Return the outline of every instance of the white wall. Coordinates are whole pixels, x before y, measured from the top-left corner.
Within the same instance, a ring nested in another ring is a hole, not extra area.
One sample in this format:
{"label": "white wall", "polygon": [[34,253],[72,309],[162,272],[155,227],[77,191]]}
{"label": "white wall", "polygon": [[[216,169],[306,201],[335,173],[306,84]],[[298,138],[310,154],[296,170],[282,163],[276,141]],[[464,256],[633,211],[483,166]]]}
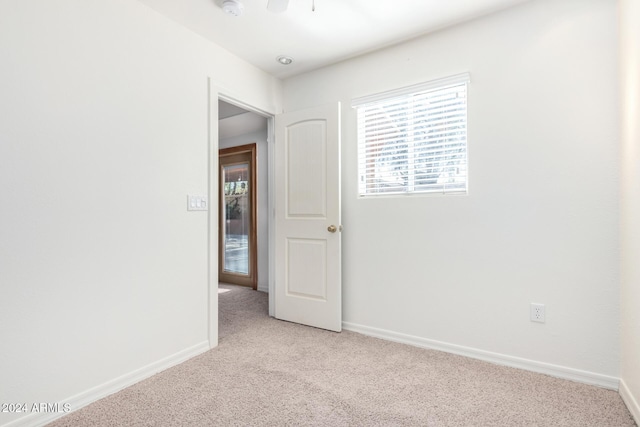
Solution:
{"label": "white wall", "polygon": [[268,293],[269,275],[268,212],[268,201],[269,197],[268,178],[268,143],[267,128],[265,127],[262,131],[254,132],[237,136],[221,139],[219,143],[219,148],[228,148],[247,144],[256,143],[257,147],[257,204],[257,222],[258,232],[257,236],[258,252],[258,290]]}
{"label": "white wall", "polygon": [[640,423],[640,268],[640,182],[640,103],[640,0],[620,0],[621,45],[622,141],[621,208],[621,367],[620,371],[622,396],[635,417],[636,422]]}
{"label": "white wall", "polygon": [[[274,112],[280,109],[281,83],[139,3],[125,0],[3,0],[0,4],[0,258],[0,402],[85,402],[114,386],[208,348],[208,284],[207,212],[186,212],[186,194],[208,194],[208,76],[219,90],[242,101]],[[0,413],[0,426],[25,415]],[[211,111],[217,115],[217,101]]]}
{"label": "white wall", "polygon": [[[284,111],[337,101],[342,101],[343,223],[343,317],[346,327],[411,340],[466,351],[511,364],[516,362],[615,388],[619,371],[618,164],[619,143],[616,2],[612,0],[540,0],[424,37],[284,81]],[[349,107],[353,98],[468,71],[472,77],[469,92],[469,127],[470,189],[468,196],[441,196],[357,199],[355,111]],[[547,324],[529,322],[529,303],[546,303]]]}

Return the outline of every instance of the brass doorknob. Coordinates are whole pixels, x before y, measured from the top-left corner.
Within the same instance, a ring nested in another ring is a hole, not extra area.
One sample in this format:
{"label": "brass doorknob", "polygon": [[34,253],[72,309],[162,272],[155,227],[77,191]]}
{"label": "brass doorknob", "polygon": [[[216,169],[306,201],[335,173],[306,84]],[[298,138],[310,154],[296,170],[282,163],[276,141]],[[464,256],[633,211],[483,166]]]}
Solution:
{"label": "brass doorknob", "polygon": [[330,225],[327,229],[329,232],[334,233],[337,231],[337,227],[334,225]]}

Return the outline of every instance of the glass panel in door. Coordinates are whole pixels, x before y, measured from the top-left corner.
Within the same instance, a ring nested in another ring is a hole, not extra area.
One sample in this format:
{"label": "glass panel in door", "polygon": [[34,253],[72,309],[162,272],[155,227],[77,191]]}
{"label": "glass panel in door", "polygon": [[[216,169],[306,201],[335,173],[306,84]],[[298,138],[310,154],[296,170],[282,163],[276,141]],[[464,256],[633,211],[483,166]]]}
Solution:
{"label": "glass panel in door", "polygon": [[256,219],[257,215],[256,196],[256,143],[219,150],[220,175],[219,204],[220,208],[219,217],[219,259],[218,278],[220,282],[248,286],[257,289],[257,228]]}
{"label": "glass panel in door", "polygon": [[250,194],[249,181],[250,166],[248,162],[229,166],[223,166],[224,206],[222,212],[223,216],[224,234],[224,263],[223,268],[224,272],[249,275],[249,241],[251,221],[250,214]]}

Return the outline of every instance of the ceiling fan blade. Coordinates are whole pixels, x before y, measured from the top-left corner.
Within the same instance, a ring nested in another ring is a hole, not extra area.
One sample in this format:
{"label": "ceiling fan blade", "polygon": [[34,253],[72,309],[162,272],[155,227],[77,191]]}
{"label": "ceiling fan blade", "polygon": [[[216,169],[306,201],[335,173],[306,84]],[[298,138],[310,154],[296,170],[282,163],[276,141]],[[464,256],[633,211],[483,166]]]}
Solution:
{"label": "ceiling fan blade", "polygon": [[268,0],[268,2],[267,9],[272,12],[277,13],[283,12],[286,11],[288,6],[289,0]]}

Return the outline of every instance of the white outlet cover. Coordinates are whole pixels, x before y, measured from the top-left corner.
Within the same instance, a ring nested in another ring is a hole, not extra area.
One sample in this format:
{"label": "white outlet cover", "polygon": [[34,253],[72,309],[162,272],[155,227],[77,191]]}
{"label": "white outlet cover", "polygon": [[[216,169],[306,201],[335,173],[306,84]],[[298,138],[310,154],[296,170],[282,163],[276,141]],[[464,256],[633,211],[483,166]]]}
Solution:
{"label": "white outlet cover", "polygon": [[545,304],[531,303],[530,308],[530,320],[533,322],[545,323]]}

